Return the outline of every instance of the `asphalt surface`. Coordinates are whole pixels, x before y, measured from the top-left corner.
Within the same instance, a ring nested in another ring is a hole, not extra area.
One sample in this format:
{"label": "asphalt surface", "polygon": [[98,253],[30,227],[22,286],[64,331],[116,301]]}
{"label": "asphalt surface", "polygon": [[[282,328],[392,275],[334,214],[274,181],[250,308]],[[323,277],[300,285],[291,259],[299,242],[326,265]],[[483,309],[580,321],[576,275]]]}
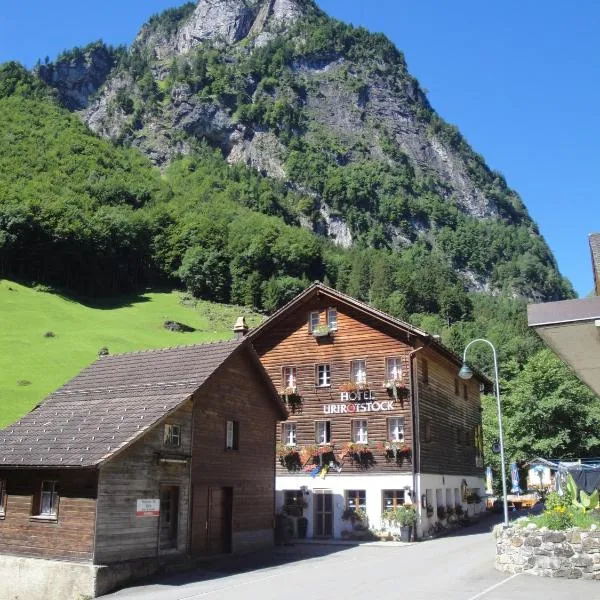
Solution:
{"label": "asphalt surface", "polygon": [[600,582],[541,578],[527,575],[512,575],[496,571],[493,567],[495,544],[490,531],[493,521],[489,519],[484,523],[461,530],[458,534],[405,546],[366,545],[356,546],[298,545],[278,548],[268,553],[260,553],[245,557],[220,559],[205,563],[200,569],[125,589],[102,598],[114,600],[236,600],[244,599],[277,600],[332,600],[342,598],[396,598],[454,600],[562,600],[578,598],[600,598]]}

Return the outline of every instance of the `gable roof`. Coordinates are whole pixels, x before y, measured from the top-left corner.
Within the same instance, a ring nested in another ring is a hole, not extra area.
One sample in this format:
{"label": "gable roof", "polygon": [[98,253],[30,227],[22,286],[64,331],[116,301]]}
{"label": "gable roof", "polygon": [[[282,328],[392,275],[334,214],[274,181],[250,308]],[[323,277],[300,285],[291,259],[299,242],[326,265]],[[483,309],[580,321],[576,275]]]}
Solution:
{"label": "gable roof", "polygon": [[592,258],[592,261],[596,295],[600,296],[600,233],[599,233],[589,235],[589,240]]}
{"label": "gable roof", "polygon": [[0,431],[0,466],[61,467],[93,467],[102,463],[140,437],[164,417],[178,408],[215,373],[221,365],[242,347],[247,348],[257,370],[262,376],[285,419],[286,412],[252,347],[243,340],[232,341],[130,353],[103,357],[85,369],[18,422]]}
{"label": "gable roof", "polygon": [[[371,317],[405,335],[414,337],[421,342],[421,345],[433,349],[458,366],[462,366],[462,358],[445,346],[434,336],[412,325],[394,317],[369,305],[317,281],[277,311],[261,324],[250,332],[247,337],[252,340],[260,336],[262,332],[272,327],[283,317],[299,307],[303,303],[307,302],[315,296],[319,294],[325,295],[337,303],[341,303],[353,308],[366,316]],[[472,368],[474,375],[487,386],[491,388],[491,380],[477,369]]]}

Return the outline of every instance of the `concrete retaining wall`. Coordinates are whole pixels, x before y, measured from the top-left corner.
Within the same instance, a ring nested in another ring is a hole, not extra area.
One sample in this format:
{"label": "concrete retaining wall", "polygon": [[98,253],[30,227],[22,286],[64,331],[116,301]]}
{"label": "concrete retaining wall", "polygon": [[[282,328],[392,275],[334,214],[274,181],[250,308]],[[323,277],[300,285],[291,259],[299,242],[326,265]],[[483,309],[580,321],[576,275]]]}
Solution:
{"label": "concrete retaining wall", "polygon": [[552,531],[545,528],[539,529],[533,523],[525,527],[512,527],[505,529],[500,525],[494,529],[497,549],[495,564],[497,570],[512,573],[526,573],[539,576],[592,579],[600,580],[600,530],[586,531],[575,529],[564,531]]}

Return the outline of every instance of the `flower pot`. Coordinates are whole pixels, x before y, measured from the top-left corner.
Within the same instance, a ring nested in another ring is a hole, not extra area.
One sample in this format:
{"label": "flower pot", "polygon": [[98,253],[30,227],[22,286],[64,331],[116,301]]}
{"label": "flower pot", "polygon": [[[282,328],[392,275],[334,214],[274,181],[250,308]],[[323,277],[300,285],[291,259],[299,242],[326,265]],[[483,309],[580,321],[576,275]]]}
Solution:
{"label": "flower pot", "polygon": [[412,538],[412,526],[401,526],[400,529],[400,540],[403,542],[410,542]]}

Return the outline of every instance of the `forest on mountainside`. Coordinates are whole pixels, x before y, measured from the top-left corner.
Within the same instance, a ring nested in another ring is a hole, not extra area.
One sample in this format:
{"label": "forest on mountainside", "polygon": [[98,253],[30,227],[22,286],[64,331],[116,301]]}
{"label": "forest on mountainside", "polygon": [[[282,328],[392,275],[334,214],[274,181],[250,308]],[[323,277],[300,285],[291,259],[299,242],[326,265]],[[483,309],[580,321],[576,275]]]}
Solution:
{"label": "forest on mountainside", "polygon": [[[470,148],[456,127],[445,123],[428,102],[417,81],[408,72],[403,55],[385,37],[329,19],[307,0],[304,19],[256,48],[248,38],[227,47],[208,41],[186,53],[159,60],[140,36],[129,50],[95,44],[64,52],[53,64],[45,60],[47,73],[81,60],[101,48],[114,64],[109,80],[90,100],[92,106],[105,106],[108,125],[119,135],[98,137],[64,105],[65,87],[53,89],[15,62],[0,65],[0,276],[48,285],[68,296],[104,296],[149,288],[184,288],[200,299],[245,305],[269,314],[317,279],[439,336],[457,354],[474,337],[487,337],[498,347],[508,413],[511,456],[519,459],[552,447],[556,456],[600,455],[598,400],[581,391],[577,427],[565,428],[559,400],[578,388],[573,377],[526,326],[526,301],[565,299],[574,295],[518,195]],[[396,106],[421,138],[442,151],[469,179],[464,198],[437,170],[414,159],[386,120],[369,110],[376,96],[400,98]],[[234,137],[251,138],[259,133],[276,143],[281,178],[230,159]],[[193,14],[193,3],[153,17],[142,31],[168,39]],[[361,132],[323,121],[319,103],[328,103],[332,88],[335,98],[347,99]],[[555,384],[561,390],[548,412],[548,422],[534,422],[517,407]],[[177,129],[170,124],[178,113],[181,94],[195,114],[212,115],[209,128],[192,123]],[[352,243],[342,245],[329,231],[334,217],[347,227]],[[473,363],[490,373],[490,358],[484,348],[474,348]],[[486,448],[494,441],[493,407],[485,408]],[[525,447],[518,436],[533,427],[541,446]],[[164,143],[165,151],[157,161],[154,151]],[[227,135],[213,126],[224,121]],[[549,384],[537,379],[555,373]],[[152,138],[162,126],[168,134]],[[583,438],[574,429],[591,432]]]}

